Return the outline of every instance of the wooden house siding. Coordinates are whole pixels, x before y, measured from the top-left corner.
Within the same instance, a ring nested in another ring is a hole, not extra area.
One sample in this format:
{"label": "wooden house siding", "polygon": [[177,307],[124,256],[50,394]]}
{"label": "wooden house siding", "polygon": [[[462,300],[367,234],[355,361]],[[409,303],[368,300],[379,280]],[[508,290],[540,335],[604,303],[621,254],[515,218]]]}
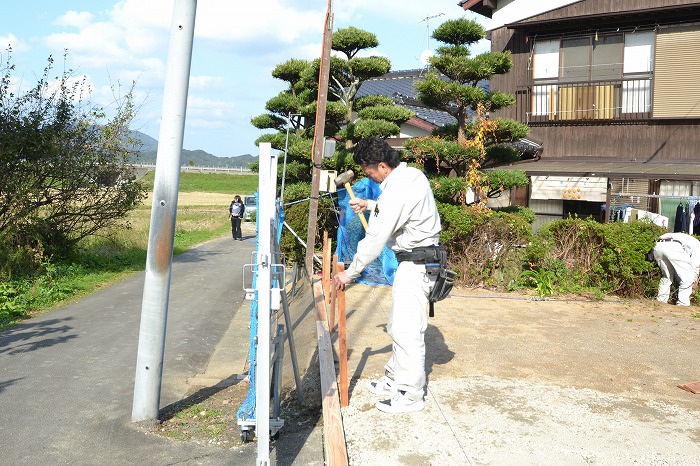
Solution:
{"label": "wooden house siding", "polygon": [[521,32],[503,27],[495,30],[491,32],[491,37],[492,51],[502,52],[510,51],[513,64],[512,68],[507,74],[495,75],[490,79],[490,89],[507,92],[516,96],[516,105],[494,112],[493,116],[517,119],[517,115],[522,111],[522,98],[518,98],[518,92],[522,93],[522,86],[530,82],[530,72],[528,64],[529,56],[529,44],[525,34]]}
{"label": "wooden house siding", "polygon": [[[544,147],[541,157],[578,159],[587,157],[604,159],[646,162],[700,162],[700,118],[681,118],[677,113],[676,118],[662,119],[647,119],[638,121],[598,122],[593,121],[585,122],[530,123],[529,137],[542,142]],[[493,51],[510,51],[513,64],[510,73],[494,76],[491,81],[491,89],[513,94],[516,98],[516,105],[491,113],[492,117],[504,117],[526,122],[531,103],[528,88],[532,83],[531,71],[529,66],[531,45],[537,36],[537,30],[502,27],[489,32]],[[556,20],[566,15],[593,14],[664,6],[668,7],[691,4],[700,9],[700,3],[678,0],[610,0],[587,0],[532,18],[539,21],[549,18]],[[700,103],[693,108],[700,109]]]}
{"label": "wooden house siding", "polygon": [[578,158],[589,157],[593,159],[607,159],[611,161],[664,162],[700,162],[700,125],[699,121],[689,122],[664,121],[645,124],[601,125],[564,125],[531,127],[529,137],[543,142],[542,158]]}
{"label": "wooden house siding", "polygon": [[639,12],[645,10],[652,10],[665,9],[673,7],[697,7],[698,3],[697,0],[587,0],[568,5],[530,18],[524,19],[518,23],[524,25],[530,23],[563,19],[571,19],[575,17],[621,13]]}

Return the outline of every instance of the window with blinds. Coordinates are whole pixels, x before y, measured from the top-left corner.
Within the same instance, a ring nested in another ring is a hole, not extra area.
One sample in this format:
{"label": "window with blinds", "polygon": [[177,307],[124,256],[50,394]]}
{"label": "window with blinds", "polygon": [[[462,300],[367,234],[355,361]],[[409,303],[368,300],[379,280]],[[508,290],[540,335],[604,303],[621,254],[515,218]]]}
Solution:
{"label": "window with blinds", "polygon": [[636,31],[587,35],[560,39],[538,40],[533,46],[531,67],[533,80],[530,115],[536,120],[586,120],[628,118],[633,114],[648,115],[651,110],[651,86],[653,69],[654,31]]}
{"label": "window with blinds", "polygon": [[658,118],[696,118],[700,116],[700,58],[697,53],[700,48],[700,25],[692,25],[668,27],[659,29],[656,38],[654,90],[653,105],[653,117]]}

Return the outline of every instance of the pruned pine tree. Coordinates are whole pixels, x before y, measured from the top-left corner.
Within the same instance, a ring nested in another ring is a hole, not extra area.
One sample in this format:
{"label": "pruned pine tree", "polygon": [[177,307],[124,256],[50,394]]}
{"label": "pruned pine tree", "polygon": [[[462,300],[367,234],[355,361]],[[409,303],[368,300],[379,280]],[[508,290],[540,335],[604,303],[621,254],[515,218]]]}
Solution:
{"label": "pruned pine tree", "polygon": [[[484,175],[482,169],[518,160],[522,154],[514,147],[506,144],[524,137],[528,134],[528,126],[510,119],[490,118],[488,113],[514,104],[516,99],[512,95],[494,90],[487,90],[479,84],[498,74],[508,73],[512,65],[509,52],[488,52],[472,57],[469,47],[486,36],[484,28],[476,22],[465,19],[448,20],[434,30],[432,37],[445,44],[437,48],[435,56],[429,59],[430,69],[425,78],[416,85],[419,100],[429,107],[444,110],[456,118],[456,125],[438,130],[433,137],[410,139],[406,144],[406,148],[423,161],[430,158],[438,168],[442,162],[455,171],[457,175],[465,180],[465,186],[470,186],[484,195],[493,196],[508,188],[528,184],[525,176]],[[463,200],[465,196],[456,196]]]}
{"label": "pruned pine tree", "polygon": [[[413,117],[413,113],[402,107],[396,106],[390,98],[382,96],[368,96],[357,100],[356,95],[362,82],[386,74],[390,69],[390,62],[386,57],[372,56],[357,56],[362,52],[377,46],[378,40],[374,34],[352,27],[335,31],[332,40],[332,49],[337,53],[331,57],[325,133],[327,137],[333,137],[341,142],[334,157],[323,162],[330,168],[341,170],[353,165],[348,153],[359,139],[373,135],[387,137],[399,134],[401,124]],[[274,68],[273,76],[288,83],[288,87],[266,103],[266,113],[253,118],[251,122],[257,128],[274,130],[258,138],[257,142],[270,142],[273,148],[282,151],[287,147],[287,181],[306,181],[310,180],[311,152],[313,138],[320,59],[311,61],[292,59]]]}

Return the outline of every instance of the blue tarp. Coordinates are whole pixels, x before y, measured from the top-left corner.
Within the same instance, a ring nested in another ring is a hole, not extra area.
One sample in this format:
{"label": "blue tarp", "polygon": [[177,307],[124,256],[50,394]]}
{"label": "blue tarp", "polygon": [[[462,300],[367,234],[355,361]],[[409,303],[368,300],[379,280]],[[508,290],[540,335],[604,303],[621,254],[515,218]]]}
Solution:
{"label": "blue tarp", "polygon": [[[256,398],[256,345],[258,326],[258,297],[256,291],[250,307],[250,324],[249,347],[248,363],[249,363],[248,377],[250,385],[247,396],[237,411],[237,419],[241,421],[249,421],[255,419]],[[272,234],[278,246],[280,242],[281,232],[285,217],[282,207],[278,202],[274,226]],[[282,287],[283,285],[273,280],[272,287]],[[256,288],[257,281],[255,273],[253,276],[253,288]],[[256,234],[256,259],[259,248]],[[259,225],[258,217],[256,215],[256,231],[258,231]],[[258,200],[258,193],[255,193],[256,199],[256,205]],[[275,336],[271,334],[271,339]]]}
{"label": "blue tarp", "polygon": [[[339,217],[339,225],[337,235],[336,253],[340,262],[350,263],[355,255],[359,241],[365,236],[364,228],[357,214],[353,212],[349,205],[350,197],[346,190],[338,191]],[[379,257],[365,269],[356,281],[362,283],[370,285],[391,285],[398,265],[394,252],[385,246]],[[356,197],[363,199],[376,200],[381,193],[380,185],[367,178],[363,178],[355,183],[352,187]],[[362,214],[367,215],[367,211]]]}

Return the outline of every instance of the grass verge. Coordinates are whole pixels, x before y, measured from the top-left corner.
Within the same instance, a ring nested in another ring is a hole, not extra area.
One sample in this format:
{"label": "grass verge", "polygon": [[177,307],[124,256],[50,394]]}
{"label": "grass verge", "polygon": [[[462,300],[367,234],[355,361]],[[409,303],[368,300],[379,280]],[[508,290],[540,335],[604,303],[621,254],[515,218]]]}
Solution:
{"label": "grass verge", "polygon": [[[0,330],[7,328],[24,319],[40,315],[115,283],[145,268],[151,212],[150,203],[146,203],[141,207],[132,211],[121,225],[98,236],[87,238],[80,244],[77,253],[68,261],[54,261],[44,258],[41,264],[40,273],[26,277],[16,277],[0,284]],[[174,239],[174,255],[181,254],[195,245],[230,233],[230,223],[227,216],[228,198],[216,193],[206,194],[200,185],[196,191],[180,193]],[[197,175],[203,180],[212,175]]]}

